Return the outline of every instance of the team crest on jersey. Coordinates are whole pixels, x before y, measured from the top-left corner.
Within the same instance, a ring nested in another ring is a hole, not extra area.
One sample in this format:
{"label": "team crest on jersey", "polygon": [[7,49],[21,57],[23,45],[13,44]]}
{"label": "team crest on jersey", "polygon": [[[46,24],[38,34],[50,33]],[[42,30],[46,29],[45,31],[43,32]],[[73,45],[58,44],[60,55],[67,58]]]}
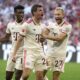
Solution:
{"label": "team crest on jersey", "polygon": [[36,29],[33,29],[33,31],[36,31]]}
{"label": "team crest on jersey", "polygon": [[13,26],[11,29],[14,30]]}
{"label": "team crest on jersey", "polygon": [[51,30],[54,30],[54,28],[51,28]]}

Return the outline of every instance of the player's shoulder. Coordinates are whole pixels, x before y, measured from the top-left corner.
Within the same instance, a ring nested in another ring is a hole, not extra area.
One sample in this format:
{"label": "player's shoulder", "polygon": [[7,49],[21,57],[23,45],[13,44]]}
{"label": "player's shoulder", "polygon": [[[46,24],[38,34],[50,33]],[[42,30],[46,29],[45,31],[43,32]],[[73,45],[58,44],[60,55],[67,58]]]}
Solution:
{"label": "player's shoulder", "polygon": [[26,23],[29,24],[33,22],[32,18],[28,18],[30,19],[26,20]]}
{"label": "player's shoulder", "polygon": [[72,29],[72,25],[67,21],[64,21],[64,26],[66,26],[68,28]]}
{"label": "player's shoulder", "polygon": [[24,19],[23,24],[23,25],[27,25],[28,24],[26,19],[25,21]]}
{"label": "player's shoulder", "polygon": [[15,23],[15,21],[10,21],[9,20],[8,25],[11,25]]}
{"label": "player's shoulder", "polygon": [[50,27],[54,26],[55,25],[53,21],[49,20],[47,20],[44,22],[45,26]]}
{"label": "player's shoulder", "polygon": [[15,23],[15,21],[9,21],[7,25],[7,28],[12,28]]}
{"label": "player's shoulder", "polygon": [[68,21],[64,21],[64,25],[68,26],[72,26],[71,25]]}

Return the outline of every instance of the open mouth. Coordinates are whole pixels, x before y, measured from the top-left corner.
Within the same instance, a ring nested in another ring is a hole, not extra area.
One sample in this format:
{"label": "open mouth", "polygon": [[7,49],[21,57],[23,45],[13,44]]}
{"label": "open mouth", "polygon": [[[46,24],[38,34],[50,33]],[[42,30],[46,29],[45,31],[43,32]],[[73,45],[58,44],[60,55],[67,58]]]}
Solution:
{"label": "open mouth", "polygon": [[54,18],[57,20],[62,20],[59,18]]}
{"label": "open mouth", "polygon": [[43,14],[40,15],[43,17]]}

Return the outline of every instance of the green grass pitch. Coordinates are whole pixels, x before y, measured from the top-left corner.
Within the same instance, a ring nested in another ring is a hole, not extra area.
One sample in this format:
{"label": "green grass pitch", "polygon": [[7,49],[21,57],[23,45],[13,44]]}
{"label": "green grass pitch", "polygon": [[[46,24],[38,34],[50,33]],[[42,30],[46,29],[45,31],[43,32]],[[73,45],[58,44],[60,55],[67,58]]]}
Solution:
{"label": "green grass pitch", "polygon": [[[74,63],[66,63],[65,67],[65,71],[61,76],[61,80],[80,80],[80,64]],[[6,61],[0,60],[0,80],[5,80],[5,73]],[[50,80],[52,80],[51,77],[52,74],[51,71],[48,71],[47,75],[49,79]],[[32,73],[29,79],[30,80],[35,80],[35,76],[34,73]]]}

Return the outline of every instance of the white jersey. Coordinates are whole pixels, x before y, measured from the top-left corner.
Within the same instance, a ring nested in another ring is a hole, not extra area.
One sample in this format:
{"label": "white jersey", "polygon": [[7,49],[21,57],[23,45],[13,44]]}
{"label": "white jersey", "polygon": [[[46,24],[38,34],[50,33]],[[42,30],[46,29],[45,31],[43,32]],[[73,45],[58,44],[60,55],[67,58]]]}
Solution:
{"label": "white jersey", "polygon": [[[6,33],[11,34],[11,38],[12,44],[11,52],[15,51],[14,50],[14,48],[16,44],[17,38],[18,40],[19,32],[21,31],[22,27],[26,22],[18,23],[16,21],[8,23],[7,30],[6,28]],[[18,56],[22,55],[23,49],[23,42],[22,42],[20,47],[18,51],[17,50],[18,54],[17,53]]]}
{"label": "white jersey", "polygon": [[[42,51],[42,42],[41,44],[40,39],[42,28],[42,23],[38,24],[38,25],[34,23],[32,19],[30,19],[26,25],[25,23],[25,25],[21,32],[19,33],[23,36],[25,36],[24,39],[24,48],[28,50],[30,50],[34,52],[34,54],[39,53]],[[28,53],[31,54],[33,53]]]}
{"label": "white jersey", "polygon": [[68,41],[71,31],[72,28],[71,23],[70,25],[67,21],[63,21],[59,26],[57,23],[49,23],[49,27],[48,27],[50,30],[50,34],[54,34],[54,36],[57,35],[61,34],[59,33],[63,33],[67,34],[67,35],[63,41],[57,41],[47,40],[48,42],[47,41],[48,47],[48,52],[52,54],[48,54],[54,57],[56,56],[59,57],[57,56],[64,57],[66,56],[66,49]]}

